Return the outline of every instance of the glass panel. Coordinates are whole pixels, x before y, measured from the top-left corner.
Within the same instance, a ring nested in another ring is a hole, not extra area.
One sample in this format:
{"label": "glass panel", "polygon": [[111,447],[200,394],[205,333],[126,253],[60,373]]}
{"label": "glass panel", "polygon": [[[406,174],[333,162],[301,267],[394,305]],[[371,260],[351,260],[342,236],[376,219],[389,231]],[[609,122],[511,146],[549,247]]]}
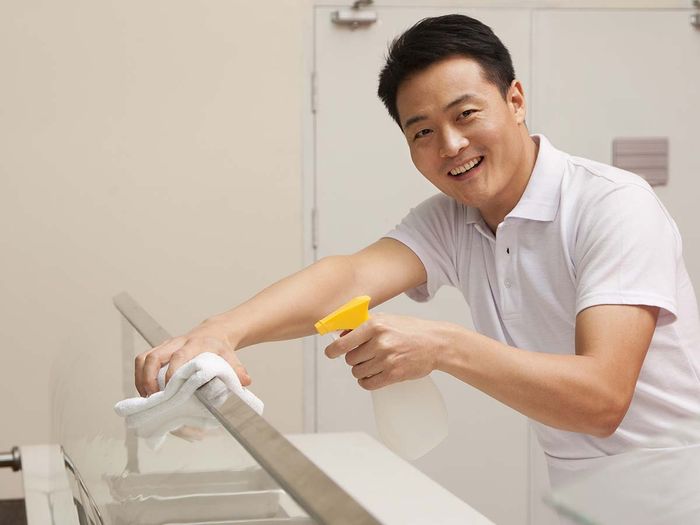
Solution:
{"label": "glass panel", "polygon": [[[110,407],[90,405],[91,392],[100,385],[100,376],[115,368],[95,361],[86,347],[67,348],[59,363],[54,364],[52,375],[54,441],[61,444],[72,468],[67,469],[77,507],[80,524],[134,525],[199,524],[311,525],[316,523],[307,514],[196,399],[186,413],[159,426],[150,425],[127,430],[123,419],[115,414]],[[133,384],[133,357],[150,346],[128,326],[122,330],[124,357],[124,397],[137,396]]]}

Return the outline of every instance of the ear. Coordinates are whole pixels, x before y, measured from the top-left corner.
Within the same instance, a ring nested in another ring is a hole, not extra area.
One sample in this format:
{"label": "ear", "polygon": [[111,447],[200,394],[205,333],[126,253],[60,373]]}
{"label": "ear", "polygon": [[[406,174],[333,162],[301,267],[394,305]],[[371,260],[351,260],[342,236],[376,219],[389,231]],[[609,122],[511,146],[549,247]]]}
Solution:
{"label": "ear", "polygon": [[526,114],[526,105],[523,87],[519,80],[513,80],[509,88],[506,101],[517,123],[521,124],[525,122]]}

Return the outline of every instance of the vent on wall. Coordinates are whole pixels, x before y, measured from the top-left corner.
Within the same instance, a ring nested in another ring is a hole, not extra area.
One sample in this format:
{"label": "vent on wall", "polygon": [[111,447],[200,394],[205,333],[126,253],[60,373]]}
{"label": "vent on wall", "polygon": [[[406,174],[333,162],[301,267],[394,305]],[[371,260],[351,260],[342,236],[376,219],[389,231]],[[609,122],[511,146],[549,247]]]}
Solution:
{"label": "vent on wall", "polygon": [[652,186],[665,185],[668,181],[668,154],[669,146],[667,137],[659,138],[614,138],[613,143],[613,165],[620,168],[640,175]]}

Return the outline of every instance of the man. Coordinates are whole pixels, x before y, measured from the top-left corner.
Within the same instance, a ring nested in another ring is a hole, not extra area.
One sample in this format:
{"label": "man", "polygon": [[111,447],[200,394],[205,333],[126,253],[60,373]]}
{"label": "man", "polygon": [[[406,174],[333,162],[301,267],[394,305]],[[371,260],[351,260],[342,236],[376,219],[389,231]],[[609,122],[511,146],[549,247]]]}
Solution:
{"label": "man", "polygon": [[371,295],[373,307],[403,292],[418,300],[428,300],[442,284],[459,287],[470,305],[476,332],[450,323],[380,314],[326,348],[327,357],[344,357],[361,387],[372,390],[441,369],[530,417],[547,454],[553,485],[598,458],[649,445],[686,419],[700,414],[700,328],[695,296],[682,259],[680,237],[674,223],[647,183],[633,174],[557,151],[543,136],[530,136],[525,122],[526,106],[522,84],[516,80],[508,51],[488,27],[466,16],[453,15],[423,20],[394,41],[380,78],[379,95],[405,136],[415,167],[442,192],[417,206],[394,231],[354,255],[325,258],[267,288],[247,302],[136,358],[136,383],[141,396],[157,391],[156,374],[161,366],[170,362],[167,380],[175,370],[198,353],[212,350],[228,360],[246,386],[251,380],[233,352],[259,342],[300,337],[314,333],[313,323],[354,296]]}

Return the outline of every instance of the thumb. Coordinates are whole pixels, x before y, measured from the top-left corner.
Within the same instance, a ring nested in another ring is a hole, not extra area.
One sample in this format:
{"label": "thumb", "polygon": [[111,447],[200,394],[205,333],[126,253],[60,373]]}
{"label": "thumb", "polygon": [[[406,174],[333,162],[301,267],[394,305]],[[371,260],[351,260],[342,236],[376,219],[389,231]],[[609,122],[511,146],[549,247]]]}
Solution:
{"label": "thumb", "polygon": [[231,352],[225,356],[225,358],[236,374],[241,383],[243,387],[250,385],[252,381],[246,369],[239,359],[235,353]]}
{"label": "thumb", "polygon": [[234,366],[234,370],[236,373],[242,385],[247,387],[252,383],[252,379],[251,379],[244,366],[239,364],[239,365]]}

